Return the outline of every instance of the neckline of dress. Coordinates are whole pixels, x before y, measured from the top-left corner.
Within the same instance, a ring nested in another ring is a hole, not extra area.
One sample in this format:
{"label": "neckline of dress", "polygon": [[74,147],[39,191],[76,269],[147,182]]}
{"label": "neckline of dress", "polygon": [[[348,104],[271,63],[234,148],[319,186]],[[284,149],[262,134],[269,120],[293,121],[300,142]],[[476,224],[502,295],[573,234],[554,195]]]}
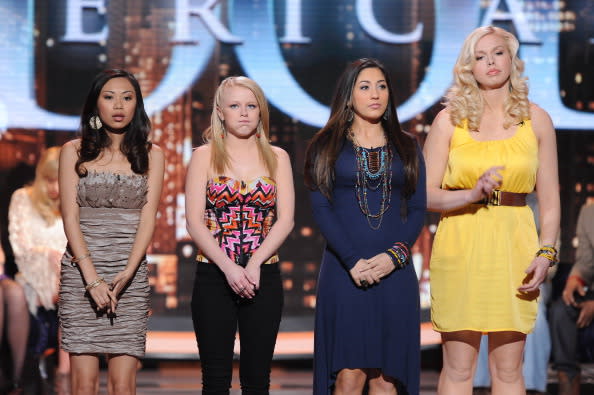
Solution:
{"label": "neckline of dress", "polygon": [[111,175],[119,177],[131,178],[136,177],[147,177],[147,175],[143,174],[139,174],[133,173],[129,174],[116,172],[109,171],[87,170],[87,176],[89,175],[102,176],[107,176]]}
{"label": "neckline of dress", "polygon": [[249,185],[255,182],[256,181],[263,180],[267,181],[267,183],[276,185],[276,181],[270,177],[268,176],[258,176],[247,180],[243,180],[228,176],[222,175],[218,175],[220,176],[215,176],[210,178],[209,180],[210,182],[214,182],[214,180],[219,180],[224,179],[236,182],[242,184]]}
{"label": "neckline of dress", "polygon": [[484,143],[503,142],[511,140],[515,138],[519,135],[521,130],[527,125],[528,120],[527,120],[519,122],[519,123],[515,125],[518,126],[517,127],[513,135],[510,136],[505,138],[500,139],[482,140],[478,140],[474,138],[471,134],[471,132],[466,126],[465,129],[466,133],[468,137],[469,138],[474,142],[480,143]]}
{"label": "neckline of dress", "polygon": [[380,146],[368,148],[368,147],[361,146],[350,140],[353,148],[354,149],[360,148],[369,151],[373,151],[382,149],[386,148],[388,144],[385,144]]}

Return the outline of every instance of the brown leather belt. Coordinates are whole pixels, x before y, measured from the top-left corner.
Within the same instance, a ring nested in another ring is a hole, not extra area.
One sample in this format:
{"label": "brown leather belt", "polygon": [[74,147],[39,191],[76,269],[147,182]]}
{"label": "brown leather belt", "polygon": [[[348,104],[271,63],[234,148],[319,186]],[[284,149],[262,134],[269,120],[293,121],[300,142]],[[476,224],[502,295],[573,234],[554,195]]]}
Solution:
{"label": "brown leather belt", "polygon": [[513,206],[518,207],[526,205],[526,199],[527,193],[518,193],[502,191],[498,190],[494,190],[490,196],[481,200],[476,202],[475,204],[482,204],[496,206]]}

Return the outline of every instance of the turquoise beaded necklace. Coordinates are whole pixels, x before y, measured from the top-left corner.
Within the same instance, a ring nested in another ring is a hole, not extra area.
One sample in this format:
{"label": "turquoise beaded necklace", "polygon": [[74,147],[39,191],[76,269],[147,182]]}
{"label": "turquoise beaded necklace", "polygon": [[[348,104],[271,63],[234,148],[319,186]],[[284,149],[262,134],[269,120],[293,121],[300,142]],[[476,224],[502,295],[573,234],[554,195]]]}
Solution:
{"label": "turquoise beaded necklace", "polygon": [[[348,135],[353,144],[356,158],[357,168],[357,176],[355,188],[359,206],[362,212],[365,216],[370,227],[374,230],[378,230],[381,226],[384,213],[388,210],[390,206],[392,182],[392,173],[391,164],[392,154],[388,143],[376,150],[363,147],[358,144],[352,130]],[[381,188],[381,197],[379,209],[377,213],[372,213],[369,207],[367,196],[367,190],[376,191]]]}

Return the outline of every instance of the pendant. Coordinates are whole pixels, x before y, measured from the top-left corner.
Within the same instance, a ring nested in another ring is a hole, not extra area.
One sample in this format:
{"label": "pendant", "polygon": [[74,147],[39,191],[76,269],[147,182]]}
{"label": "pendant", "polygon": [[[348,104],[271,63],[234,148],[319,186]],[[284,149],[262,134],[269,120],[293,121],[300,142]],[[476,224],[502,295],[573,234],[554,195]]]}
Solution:
{"label": "pendant", "polygon": [[368,167],[371,173],[373,174],[377,173],[380,169],[380,152],[378,151],[371,151],[369,152],[368,153]]}

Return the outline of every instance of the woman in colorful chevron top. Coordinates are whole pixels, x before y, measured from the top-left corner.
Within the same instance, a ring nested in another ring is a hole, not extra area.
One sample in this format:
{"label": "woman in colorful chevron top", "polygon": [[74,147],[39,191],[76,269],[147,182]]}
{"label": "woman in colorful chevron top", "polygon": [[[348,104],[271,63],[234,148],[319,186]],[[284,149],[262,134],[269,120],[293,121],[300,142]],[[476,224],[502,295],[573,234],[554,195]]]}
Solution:
{"label": "woman in colorful chevron top", "polygon": [[294,190],[290,159],[285,151],[269,144],[269,109],[261,88],[253,81],[245,77],[229,77],[221,83],[215,94],[210,128],[205,132],[205,144],[195,150],[188,169],[186,185],[186,214],[188,231],[200,250],[199,254],[192,299],[192,317],[201,360],[203,393],[229,394],[231,384],[233,351],[236,331],[239,330],[241,351],[240,366],[240,381],[243,394],[269,394],[270,367],[281,317],[283,294],[277,251],[293,227],[294,205]]}

